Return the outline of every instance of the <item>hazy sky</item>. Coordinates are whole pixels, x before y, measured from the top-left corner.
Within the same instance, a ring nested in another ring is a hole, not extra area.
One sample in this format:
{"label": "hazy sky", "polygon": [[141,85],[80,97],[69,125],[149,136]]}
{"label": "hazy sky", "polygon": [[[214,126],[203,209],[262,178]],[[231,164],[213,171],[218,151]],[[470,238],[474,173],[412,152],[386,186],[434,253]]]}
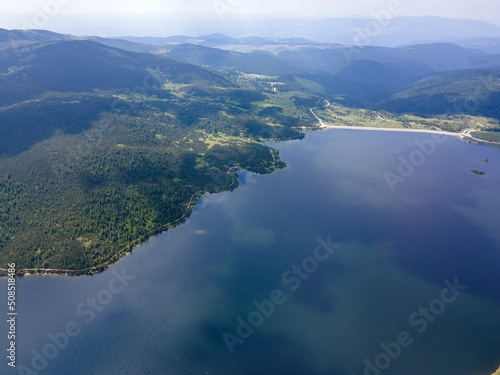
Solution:
{"label": "hazy sky", "polygon": [[[306,18],[329,17],[354,17],[372,18],[386,10],[397,9],[397,13],[391,16],[424,16],[428,15],[454,18],[484,20],[500,25],[500,0],[278,0],[0,0],[0,28],[15,29],[38,28],[70,33],[92,33],[103,36],[121,34],[119,27],[127,26],[127,31],[133,32],[137,35],[150,34],[156,29],[160,35],[170,32],[182,32],[182,25],[189,22],[186,18],[189,13],[195,13],[213,21],[221,21],[243,17],[250,18],[254,16],[269,17]],[[156,24],[151,23],[148,29],[148,20],[156,17]]]}
{"label": "hazy sky", "polygon": [[500,0],[299,0],[154,0],[8,0],[1,0],[0,5],[0,12],[13,13],[32,13],[41,10],[43,4],[52,4],[57,3],[61,13],[74,13],[81,14],[88,13],[115,14],[124,13],[141,14],[183,12],[196,12],[208,15],[216,13],[222,9],[227,9],[226,13],[243,14],[279,15],[283,14],[301,17],[327,16],[364,16],[369,17],[373,11],[379,11],[390,6],[391,3],[399,3],[403,10],[402,15],[411,15],[415,16],[432,15],[454,18],[466,18],[479,19],[500,22]]}

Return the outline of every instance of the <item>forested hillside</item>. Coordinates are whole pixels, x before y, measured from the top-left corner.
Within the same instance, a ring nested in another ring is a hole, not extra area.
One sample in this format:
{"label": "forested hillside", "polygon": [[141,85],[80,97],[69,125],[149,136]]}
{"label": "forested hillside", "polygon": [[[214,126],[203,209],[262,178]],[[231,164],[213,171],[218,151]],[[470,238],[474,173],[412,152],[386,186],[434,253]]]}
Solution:
{"label": "forested hillside", "polygon": [[221,75],[192,64],[160,56],[132,53],[87,41],[59,41],[11,48],[2,53],[0,67],[0,124],[2,135],[0,142],[0,258],[2,262],[15,262],[20,269],[58,269],[86,273],[101,269],[137,244],[158,232],[180,223],[186,218],[196,199],[204,193],[232,189],[237,186],[236,173],[239,168],[266,174],[284,166],[277,152],[260,144],[261,140],[300,138],[304,135],[292,126],[311,125],[302,119],[288,122],[283,110],[269,111],[264,122],[259,115],[273,92],[268,84],[266,92],[240,87],[247,78]]}
{"label": "forested hillside", "polygon": [[[249,54],[189,44],[150,46],[131,41],[62,35],[43,31],[0,31],[0,262],[16,262],[18,269],[76,274],[95,272],[102,269],[151,236],[180,223],[187,217],[198,197],[205,193],[234,189],[237,185],[237,171],[243,169],[266,174],[285,166],[276,151],[263,145],[262,141],[304,138],[303,129],[317,129],[319,125],[312,108],[328,123],[335,125],[397,127],[446,130],[456,132],[468,129],[497,130],[500,111],[498,56],[449,44],[438,44],[391,48],[309,44],[307,40],[272,41],[260,38],[229,39],[221,34],[205,38],[206,45],[228,42],[261,44],[262,49]],[[484,133],[488,139],[496,139],[497,134]]]}

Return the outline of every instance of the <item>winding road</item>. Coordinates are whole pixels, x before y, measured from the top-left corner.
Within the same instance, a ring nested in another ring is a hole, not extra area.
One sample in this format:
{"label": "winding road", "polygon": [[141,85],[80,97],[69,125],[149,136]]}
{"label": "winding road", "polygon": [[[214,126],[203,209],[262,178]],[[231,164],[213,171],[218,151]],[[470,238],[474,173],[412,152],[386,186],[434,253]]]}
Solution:
{"label": "winding road", "polygon": [[500,145],[500,142],[489,141],[476,138],[471,135],[472,132],[477,131],[476,129],[467,129],[463,131],[462,131],[461,135],[463,140],[466,140],[462,137],[468,137],[475,141],[480,142],[491,144],[493,144]]}
{"label": "winding road", "polygon": [[[322,120],[315,114],[314,109],[317,109],[315,108],[310,108],[310,111],[318,121],[320,123],[321,127],[329,127],[329,126],[324,124]],[[329,103],[326,99],[325,101],[327,104],[326,108],[328,108],[330,105],[330,101]]]}

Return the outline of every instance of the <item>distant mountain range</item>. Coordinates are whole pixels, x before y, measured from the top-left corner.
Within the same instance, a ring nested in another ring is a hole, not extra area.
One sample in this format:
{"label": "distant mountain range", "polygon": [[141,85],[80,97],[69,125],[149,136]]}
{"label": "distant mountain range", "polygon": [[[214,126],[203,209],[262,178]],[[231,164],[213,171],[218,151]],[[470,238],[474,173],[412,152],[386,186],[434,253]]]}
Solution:
{"label": "distant mountain range", "polygon": [[[15,30],[9,31],[0,29],[0,42],[10,42],[9,45],[17,45],[53,42],[79,42],[81,47],[77,51],[83,51],[84,42],[93,42],[110,47],[132,52],[149,53],[148,61],[156,54],[201,65],[234,70],[247,73],[277,76],[293,75],[308,79],[320,84],[331,94],[345,94],[372,101],[383,95],[388,95],[404,89],[415,82],[440,72],[474,71],[481,70],[500,70],[500,54],[484,52],[484,50],[495,52],[497,38],[483,39],[479,38],[463,40],[463,44],[472,47],[482,46],[483,50],[476,48],[468,48],[450,43],[441,43],[419,44],[393,48],[369,46],[348,46],[337,44],[317,43],[301,38],[288,38],[280,39],[256,37],[236,38],[220,34],[196,37],[184,36],[175,36],[163,38],[147,37],[129,37],[122,39],[66,35],[40,30]],[[110,73],[103,76],[102,84],[117,76],[117,81],[124,82],[128,74],[119,69],[110,69]],[[10,77],[5,77],[1,90],[8,90]],[[247,50],[245,54],[230,49]],[[47,83],[47,87],[51,87],[56,81]],[[9,52],[2,58],[9,59]]]}
{"label": "distant mountain range", "polygon": [[500,37],[485,37],[483,38],[468,38],[456,40],[452,39],[449,41],[464,47],[469,48],[474,48],[490,54],[500,54]]}
{"label": "distant mountain range", "polygon": [[[256,46],[285,44],[292,45],[309,45],[317,43],[332,43],[359,46],[363,45],[393,47],[414,44],[423,44],[439,42],[451,42],[469,48],[477,48],[489,53],[500,53],[500,26],[481,21],[471,20],[458,20],[436,17],[402,17],[387,20],[353,18],[308,20],[257,20],[251,23],[239,23],[233,20],[227,20],[222,24],[207,25],[206,21],[201,20],[190,34],[195,36],[180,35],[169,37],[118,37],[124,40],[155,45],[183,44],[187,43],[215,47],[246,44]],[[379,30],[373,36],[372,30]]]}
{"label": "distant mountain range", "polygon": [[247,45],[256,46],[279,45],[306,45],[317,44],[314,42],[307,39],[295,37],[277,39],[254,36],[249,37],[237,38],[230,37],[219,33],[215,33],[207,36],[202,36],[196,37],[180,35],[162,38],[158,37],[137,37],[131,36],[115,38],[113,39],[120,39],[138,43],[151,44],[151,45],[162,46],[176,44],[194,44],[212,47],[228,46],[233,45]]}
{"label": "distant mountain range", "polygon": [[[460,45],[460,40],[476,38],[500,38],[500,26],[481,21],[471,20],[459,20],[436,17],[399,17],[387,21],[374,18],[334,18],[312,19],[249,19],[233,15],[222,22],[217,18],[201,18],[187,20],[166,15],[162,15],[141,20],[139,24],[136,18],[120,18],[120,23],[115,19],[105,19],[97,17],[73,16],[64,16],[64,22],[55,18],[51,20],[51,25],[56,29],[79,35],[119,36],[126,35],[136,35],[160,37],[142,40],[131,37],[120,38],[148,44],[163,44],[166,36],[179,35],[166,41],[166,43],[187,43],[187,39],[196,39],[200,36],[223,34],[238,40],[243,38],[254,37],[281,41],[285,39],[300,37],[318,43],[336,43],[348,45],[358,44],[392,47],[403,45],[439,42],[452,42]],[[218,40],[203,40],[206,46],[217,46]],[[375,30],[370,37],[366,38],[366,29]],[[296,44],[302,44],[299,39]],[[254,43],[261,43],[258,39]],[[84,28],[78,25],[86,25]]]}
{"label": "distant mountain range", "polygon": [[500,37],[500,26],[481,21],[469,20],[458,20],[436,17],[401,17],[389,20],[372,18],[373,19],[351,18],[330,18],[309,20],[293,19],[277,19],[255,20],[248,22],[244,20],[227,19],[223,22],[213,23],[201,20],[192,27],[188,35],[208,35],[216,33],[230,35],[235,38],[254,36],[265,38],[280,39],[299,37],[319,43],[336,43],[348,45],[365,45],[393,47],[403,45],[422,43],[443,42],[453,40],[489,37]]}

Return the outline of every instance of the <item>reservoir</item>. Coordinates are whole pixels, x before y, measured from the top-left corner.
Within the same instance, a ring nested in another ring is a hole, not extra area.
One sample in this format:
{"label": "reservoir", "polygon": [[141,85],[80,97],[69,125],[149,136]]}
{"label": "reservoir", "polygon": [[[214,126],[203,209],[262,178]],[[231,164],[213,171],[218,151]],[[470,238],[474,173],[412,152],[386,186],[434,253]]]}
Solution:
{"label": "reservoir", "polygon": [[[31,276],[17,279],[16,369],[1,364],[3,374],[96,375],[202,374],[221,375],[290,374],[305,375],[491,375],[500,365],[500,149],[466,143],[455,137],[416,133],[333,129],[308,133],[304,140],[272,144],[289,167],[266,176],[241,171],[237,190],[202,197],[187,223],[154,237],[104,272],[91,277]],[[2,348],[7,348],[8,322],[0,323]],[[1,279],[0,288],[7,291],[7,280]],[[485,171],[486,175],[477,175],[469,170]]]}

